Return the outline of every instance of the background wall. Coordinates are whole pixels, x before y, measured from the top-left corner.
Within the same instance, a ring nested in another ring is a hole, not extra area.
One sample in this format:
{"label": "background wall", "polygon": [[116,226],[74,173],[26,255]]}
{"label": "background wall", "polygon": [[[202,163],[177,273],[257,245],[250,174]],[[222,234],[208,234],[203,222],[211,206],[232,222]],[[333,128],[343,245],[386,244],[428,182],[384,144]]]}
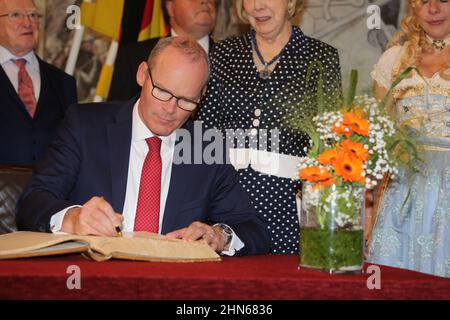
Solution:
{"label": "background wall", "polygon": [[[306,0],[306,10],[294,19],[295,24],[300,25],[305,34],[322,40],[338,48],[341,61],[343,77],[345,81],[351,69],[358,69],[360,77],[358,92],[370,91],[372,83],[369,74],[381,54],[390,37],[397,31],[400,20],[405,15],[406,0]],[[39,54],[47,61],[59,67],[64,69],[73,36],[73,31],[69,31],[65,25],[67,16],[66,9],[70,4],[79,4],[82,0],[35,0],[45,16],[42,26],[42,34]],[[79,97],[81,101],[92,101],[101,66],[104,62],[109,45],[109,40],[92,32],[87,32],[84,39],[75,74],[78,83]],[[233,9],[232,0],[220,0],[217,26],[214,32],[214,37],[218,40],[244,32],[249,27],[239,24]],[[383,23],[381,30],[368,30],[366,24],[369,15],[365,12],[370,4],[380,5]]]}
{"label": "background wall", "polygon": [[[405,13],[407,0],[308,0],[308,5],[304,14],[300,19],[299,23],[306,34],[330,44],[337,48],[339,52],[344,80],[346,80],[352,68],[358,70],[360,81],[359,91],[370,91],[373,84],[369,75],[374,65],[378,60],[389,40],[397,31],[400,22]],[[367,25],[368,14],[367,9],[370,4],[376,4],[381,8],[382,24],[380,30],[368,30]]]}

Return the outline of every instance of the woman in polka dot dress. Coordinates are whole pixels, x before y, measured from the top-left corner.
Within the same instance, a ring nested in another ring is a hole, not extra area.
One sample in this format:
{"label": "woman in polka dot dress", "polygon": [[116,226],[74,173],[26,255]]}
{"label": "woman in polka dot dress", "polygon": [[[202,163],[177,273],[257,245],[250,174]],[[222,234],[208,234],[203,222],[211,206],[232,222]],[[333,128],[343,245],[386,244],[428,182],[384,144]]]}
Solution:
{"label": "woman in polka dot dress", "polygon": [[[239,172],[240,182],[243,187],[251,196],[252,202],[270,230],[272,241],[272,252],[278,254],[297,253],[299,246],[299,225],[295,197],[300,187],[299,182],[295,180],[298,157],[305,156],[309,142],[307,136],[289,129],[284,123],[286,109],[280,108],[280,103],[296,103],[304,93],[317,91],[318,68],[311,73],[310,81],[306,81],[308,66],[315,61],[323,63],[324,93],[340,91],[340,69],[338,53],[336,49],[322,42],[305,36],[298,27],[292,26],[290,19],[303,5],[302,0],[236,0],[238,15],[241,20],[251,25],[252,30],[243,36],[227,39],[221,42],[215,47],[211,57],[212,72],[208,90],[199,113],[199,120],[203,120],[206,128],[216,128],[228,132],[234,132],[233,147],[230,151],[231,161]],[[299,104],[296,111],[302,113],[306,105]]]}

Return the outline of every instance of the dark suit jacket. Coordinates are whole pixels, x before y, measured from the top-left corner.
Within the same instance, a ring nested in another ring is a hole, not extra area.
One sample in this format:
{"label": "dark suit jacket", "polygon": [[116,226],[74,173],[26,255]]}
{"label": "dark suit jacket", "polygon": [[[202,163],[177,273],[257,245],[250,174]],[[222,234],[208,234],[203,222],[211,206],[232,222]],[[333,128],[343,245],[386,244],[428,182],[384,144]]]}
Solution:
{"label": "dark suit jacket", "polygon": [[35,117],[31,118],[21,100],[3,69],[0,66],[0,164],[15,165],[34,165],[43,155],[50,142],[55,136],[57,128],[64,116],[65,111],[69,105],[77,102],[76,84],[74,78],[68,75],[62,71],[38,58],[40,67],[41,83],[41,88]]}
{"label": "dark suit jacket", "polygon": [[[119,49],[115,64],[113,76],[108,97],[108,101],[126,101],[139,94],[141,89],[137,83],[136,77],[138,68],[142,62],[147,60],[151,52],[156,45],[160,38],[156,38],[136,43],[132,43],[120,48]],[[215,42],[210,37],[210,54]]]}
{"label": "dark suit jacket", "polygon": [[[134,99],[124,103],[111,103],[79,105],[70,108],[56,138],[51,145],[47,154],[39,165],[29,185],[19,201],[17,217],[18,228],[23,230],[50,231],[49,224],[52,215],[70,206],[83,204],[94,196],[103,196],[113,207],[116,212],[122,212],[126,192],[132,129],[132,113]],[[173,164],[170,186],[163,221],[162,234],[185,227],[196,221],[216,223],[221,222],[229,224],[246,246],[238,254],[250,254],[265,253],[269,251],[269,234],[253,208],[247,195],[238,184],[237,173],[231,165],[221,164],[208,165],[204,164]],[[184,127],[193,134],[194,128],[193,122],[189,120]]]}

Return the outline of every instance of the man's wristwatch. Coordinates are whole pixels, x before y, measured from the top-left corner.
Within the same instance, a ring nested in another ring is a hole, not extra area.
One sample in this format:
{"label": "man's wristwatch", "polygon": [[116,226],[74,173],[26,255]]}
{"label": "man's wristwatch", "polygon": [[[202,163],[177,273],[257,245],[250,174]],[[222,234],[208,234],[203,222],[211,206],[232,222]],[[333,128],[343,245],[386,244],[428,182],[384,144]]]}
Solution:
{"label": "man's wristwatch", "polygon": [[231,242],[233,236],[233,232],[231,228],[227,225],[222,223],[218,223],[214,225],[213,224],[213,228],[216,228],[220,230],[224,236],[226,240],[224,247],[227,247]]}

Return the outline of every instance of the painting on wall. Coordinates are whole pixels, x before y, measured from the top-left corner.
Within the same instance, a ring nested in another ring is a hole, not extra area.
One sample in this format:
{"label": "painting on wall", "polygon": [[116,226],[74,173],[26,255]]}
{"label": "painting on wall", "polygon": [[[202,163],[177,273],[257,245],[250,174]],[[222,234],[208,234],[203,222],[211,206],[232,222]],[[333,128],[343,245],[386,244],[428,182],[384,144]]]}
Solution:
{"label": "painting on wall", "polygon": [[[66,25],[66,21],[69,16],[66,9],[71,5],[80,5],[81,0],[37,0],[36,3],[45,16],[41,28],[41,44],[38,52],[43,59],[59,68],[64,70],[72,43],[74,31],[69,29]],[[84,36],[74,74],[77,84],[79,102],[91,102],[95,95],[96,85],[100,74],[101,68],[105,60],[109,46],[110,40],[94,32],[87,30]]]}
{"label": "painting on wall", "polygon": [[[406,1],[400,0],[308,0],[305,11],[298,21],[304,33],[312,37],[317,38],[336,47],[339,51],[343,76],[345,84],[351,70],[356,69],[359,73],[359,92],[371,91],[372,82],[370,73],[392,36],[398,31],[400,22],[405,13]],[[371,5],[376,5],[380,8],[381,18],[380,29],[368,30],[367,21],[370,16],[367,12],[367,8]]]}

